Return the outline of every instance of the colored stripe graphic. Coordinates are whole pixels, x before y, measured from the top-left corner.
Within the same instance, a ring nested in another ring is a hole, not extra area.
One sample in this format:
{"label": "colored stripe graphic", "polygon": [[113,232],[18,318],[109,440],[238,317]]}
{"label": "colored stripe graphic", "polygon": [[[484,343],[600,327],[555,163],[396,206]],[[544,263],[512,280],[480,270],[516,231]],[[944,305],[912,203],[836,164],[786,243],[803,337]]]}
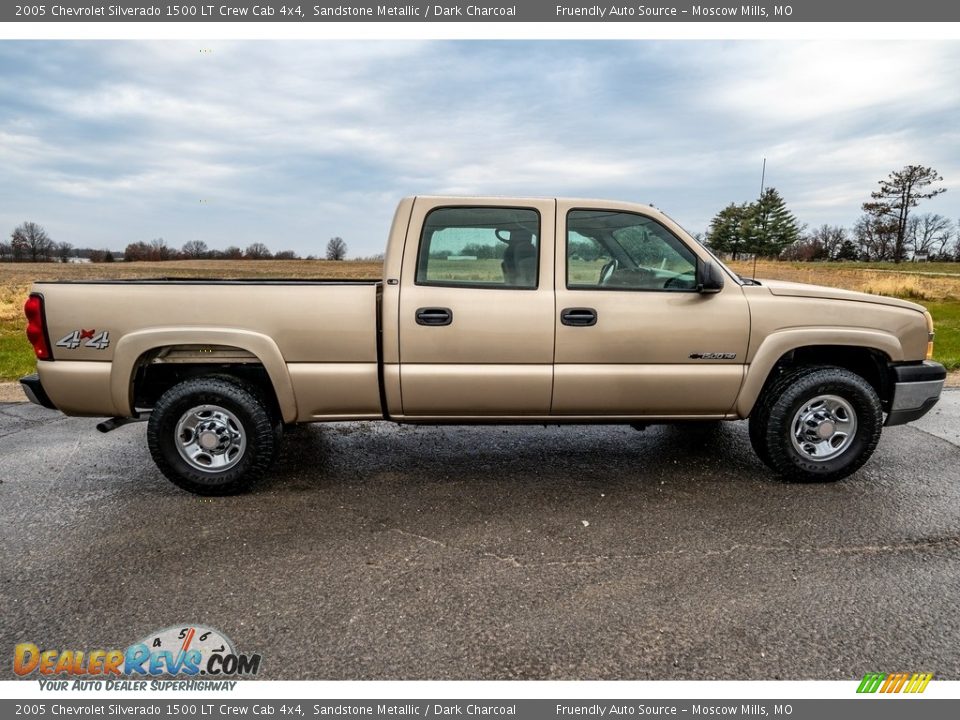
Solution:
{"label": "colored stripe graphic", "polygon": [[876,692],[886,675],[882,673],[866,673],[860,685],[857,690],[857,693],[872,693]]}
{"label": "colored stripe graphic", "polygon": [[889,674],[881,673],[866,673],[856,691],[856,692],[869,694],[878,692],[882,694],[905,693],[916,694],[923,693],[933,676],[933,673],[893,673]]}
{"label": "colored stripe graphic", "polygon": [[880,694],[888,693],[891,689],[895,683],[898,675],[894,673],[892,674],[888,674],[879,690]]}
{"label": "colored stripe graphic", "polygon": [[898,673],[892,688],[888,692],[899,693],[904,685],[908,678],[908,673]]}
{"label": "colored stripe graphic", "polygon": [[909,681],[903,691],[905,693],[914,693],[919,685],[921,674],[914,673],[911,677]]}
{"label": "colored stripe graphic", "polygon": [[923,693],[933,676],[933,673],[928,673],[924,674],[920,674],[917,685],[912,691],[914,693]]}

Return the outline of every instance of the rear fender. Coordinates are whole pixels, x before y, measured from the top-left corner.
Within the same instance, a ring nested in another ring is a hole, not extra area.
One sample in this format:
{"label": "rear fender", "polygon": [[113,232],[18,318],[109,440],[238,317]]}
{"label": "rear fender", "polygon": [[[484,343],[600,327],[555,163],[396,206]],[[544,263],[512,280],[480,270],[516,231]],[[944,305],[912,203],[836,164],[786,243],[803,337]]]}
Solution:
{"label": "rear fender", "polygon": [[115,407],[128,415],[133,413],[133,381],[138,365],[145,353],[164,347],[178,345],[207,345],[232,346],[246,351],[256,356],[269,376],[284,422],[293,422],[297,416],[296,399],[285,361],[276,344],[269,336],[244,330],[225,328],[170,327],[152,329],[130,333],[122,337],[115,345],[110,382],[111,396]]}

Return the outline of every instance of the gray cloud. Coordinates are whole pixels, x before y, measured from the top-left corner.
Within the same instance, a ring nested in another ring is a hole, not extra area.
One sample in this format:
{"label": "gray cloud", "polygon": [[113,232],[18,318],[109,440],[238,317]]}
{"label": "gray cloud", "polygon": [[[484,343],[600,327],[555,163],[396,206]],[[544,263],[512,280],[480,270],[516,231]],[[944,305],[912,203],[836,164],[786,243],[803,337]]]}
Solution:
{"label": "gray cloud", "polygon": [[912,161],[937,166],[952,190],[928,207],[956,216],[956,179],[960,174],[957,124],[960,45],[954,42],[454,42],[4,42],[0,44],[0,229],[29,218],[45,224],[55,238],[81,245],[114,247],[161,236],[173,245],[200,238],[215,247],[263,241],[273,248],[319,254],[332,234],[346,238],[354,256],[379,252],[397,198],[416,193],[583,195],[654,202],[693,230],[703,230],[715,210],[758,193],[761,158],[768,157],[768,183],[778,186],[804,223],[851,223],[877,179]]}

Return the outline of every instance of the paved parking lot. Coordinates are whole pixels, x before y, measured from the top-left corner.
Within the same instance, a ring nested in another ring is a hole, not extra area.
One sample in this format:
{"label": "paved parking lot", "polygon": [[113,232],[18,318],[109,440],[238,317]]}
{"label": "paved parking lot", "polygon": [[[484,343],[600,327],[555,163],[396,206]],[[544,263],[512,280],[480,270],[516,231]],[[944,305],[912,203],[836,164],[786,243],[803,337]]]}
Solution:
{"label": "paved parking lot", "polygon": [[147,454],[143,424],[100,435],[91,420],[73,419],[27,404],[0,404],[0,647],[9,653],[0,677],[12,677],[12,647],[23,640],[59,650],[125,646],[155,629],[187,622],[208,624],[228,635],[242,651],[262,653],[264,677],[292,679],[414,678],[850,679],[869,671],[930,671],[942,678],[960,679],[960,392],[950,391],[932,415],[914,426],[887,429],[875,458],[854,477],[834,485],[796,485],[777,480],[752,456],[743,422],[712,429],[666,425],[640,433],[621,427],[413,428],[378,423],[303,427],[288,434],[276,474],[251,495],[203,500],[176,489],[158,474]]}

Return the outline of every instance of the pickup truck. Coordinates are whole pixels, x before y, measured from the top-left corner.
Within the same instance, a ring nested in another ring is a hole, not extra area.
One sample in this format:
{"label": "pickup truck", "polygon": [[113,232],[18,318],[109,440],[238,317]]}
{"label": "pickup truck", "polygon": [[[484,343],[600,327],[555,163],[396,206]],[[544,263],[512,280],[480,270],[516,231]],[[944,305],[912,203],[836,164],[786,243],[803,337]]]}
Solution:
{"label": "pickup truck", "polygon": [[105,432],[134,420],[146,420],[149,450],[160,471],[180,487],[202,495],[242,492],[271,467],[286,427],[298,423],[380,419],[401,423],[624,423],[640,429],[653,422],[749,420],[749,437],[759,458],[781,476],[806,481],[833,481],[861,468],[877,446],[883,426],[905,423],[924,415],[937,401],[945,380],[945,368],[931,361],[933,321],[922,306],[897,299],[811,285],[742,279],[662,211],[645,205],[600,200],[416,196],[400,201],[390,230],[382,280],[150,280],[35,283],[25,308],[38,371],[21,382],[31,400],[67,414],[110,418],[97,426]]}

